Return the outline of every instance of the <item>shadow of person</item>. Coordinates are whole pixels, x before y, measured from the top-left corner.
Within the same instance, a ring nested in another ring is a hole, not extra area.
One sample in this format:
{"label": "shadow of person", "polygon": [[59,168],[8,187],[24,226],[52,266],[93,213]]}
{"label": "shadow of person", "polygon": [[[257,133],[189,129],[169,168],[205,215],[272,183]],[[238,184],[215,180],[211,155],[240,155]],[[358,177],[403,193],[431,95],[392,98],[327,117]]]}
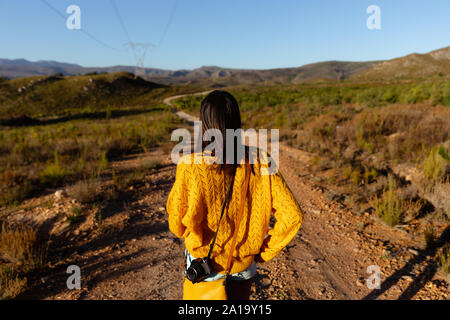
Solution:
{"label": "shadow of person", "polygon": [[[416,265],[420,264],[428,258],[426,257],[433,257],[439,248],[443,247],[445,244],[450,242],[450,226],[448,226],[442,233],[438,240],[433,243],[429,243],[425,249],[420,250],[416,256],[408,261],[402,269],[398,270],[386,279],[381,285],[381,289],[375,289],[365,296],[362,300],[373,300],[377,298],[396,284],[402,276],[410,275]],[[399,296],[398,300],[408,300],[414,297],[419,290],[424,287],[427,282],[431,280],[437,271],[437,265],[432,261],[430,261],[422,272],[417,276],[413,280],[403,293]]]}

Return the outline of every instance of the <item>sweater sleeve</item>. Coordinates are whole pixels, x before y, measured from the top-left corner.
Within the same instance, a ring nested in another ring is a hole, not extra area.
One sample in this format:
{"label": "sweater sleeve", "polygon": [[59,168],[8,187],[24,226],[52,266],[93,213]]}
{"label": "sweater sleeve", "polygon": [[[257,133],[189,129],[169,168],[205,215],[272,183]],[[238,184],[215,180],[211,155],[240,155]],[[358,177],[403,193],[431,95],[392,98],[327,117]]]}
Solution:
{"label": "sweater sleeve", "polygon": [[167,203],[166,208],[169,215],[169,228],[177,237],[182,238],[187,227],[183,225],[182,220],[186,214],[188,207],[187,183],[185,175],[185,164],[180,161],[177,166],[175,182],[169,194]]}
{"label": "sweater sleeve", "polygon": [[276,221],[273,228],[268,231],[268,235],[265,239],[261,248],[260,257],[263,261],[268,261],[275,257],[295,236],[299,230],[303,220],[303,215],[299,205],[289,188],[279,170],[277,173],[270,176],[271,182],[271,187],[272,205],[273,211]]}

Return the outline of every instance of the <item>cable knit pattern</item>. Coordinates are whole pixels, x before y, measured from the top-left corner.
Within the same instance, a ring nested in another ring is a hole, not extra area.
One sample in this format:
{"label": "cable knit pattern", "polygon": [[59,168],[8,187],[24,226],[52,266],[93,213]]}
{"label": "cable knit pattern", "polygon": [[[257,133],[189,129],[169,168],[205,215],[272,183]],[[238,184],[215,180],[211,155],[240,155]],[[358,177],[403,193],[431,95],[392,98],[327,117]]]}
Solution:
{"label": "cable knit pattern", "polygon": [[[231,273],[241,272],[250,266],[255,256],[259,254],[262,260],[267,261],[275,257],[293,238],[297,233],[302,223],[303,215],[297,202],[279,171],[272,175],[262,175],[260,169],[267,168],[266,160],[253,165],[255,173],[251,175],[248,194],[242,220],[238,232],[236,251],[233,258]],[[218,166],[214,164],[209,164],[212,157],[199,154],[192,154],[182,158],[177,166],[176,179],[168,198],[167,209],[169,216],[169,228],[177,236],[185,239],[186,248],[196,258],[206,256],[219,221],[221,209],[227,189],[231,181],[231,175],[218,171]],[[212,266],[216,272],[224,272],[235,226],[236,217],[240,206],[241,194],[245,178],[245,167],[242,163],[237,169],[231,197],[221,224],[212,256]],[[277,220],[272,229],[268,229],[272,212]],[[195,156],[202,161],[195,162]]]}

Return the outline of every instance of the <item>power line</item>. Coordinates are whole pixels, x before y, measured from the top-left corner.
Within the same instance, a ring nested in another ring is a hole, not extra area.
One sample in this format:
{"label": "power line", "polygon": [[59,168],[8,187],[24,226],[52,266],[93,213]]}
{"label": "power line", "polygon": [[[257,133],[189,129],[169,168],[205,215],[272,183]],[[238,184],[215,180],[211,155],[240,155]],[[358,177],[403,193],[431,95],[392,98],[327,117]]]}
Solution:
{"label": "power line", "polygon": [[[122,51],[107,44],[91,34],[85,30],[84,29],[80,29],[80,31],[91,39],[95,41],[101,45],[107,48],[117,51]],[[67,18],[68,17],[45,0],[39,0],[50,9],[60,16],[65,22]]]}
{"label": "power line", "polygon": [[110,2],[117,17],[122,28],[126,36],[127,40],[131,43],[132,41],[128,31],[122,18],[119,11],[115,0],[110,0]]}
{"label": "power line", "polygon": [[[165,38],[169,28],[172,23],[175,14],[178,6],[179,4],[179,0],[175,0],[171,11],[169,17],[168,21],[164,29],[161,37],[160,40],[156,46],[156,47],[160,47]],[[110,0],[112,6],[117,18],[128,41],[128,43],[134,43],[131,39],[130,35],[123,20],[115,0]]]}
{"label": "power line", "polygon": [[177,8],[178,6],[179,0],[175,0],[174,5],[172,8],[167,24],[166,24],[161,37],[157,46],[150,42],[142,43],[137,43],[132,40],[130,35],[118,8],[117,4],[115,0],[110,0],[110,2],[121,27],[128,41],[125,45],[130,47],[133,53],[134,58],[136,63],[136,69],[135,74],[137,75],[139,68],[144,69],[145,65],[145,58],[147,51],[150,47],[156,48],[160,47],[164,39],[171,24]]}
{"label": "power line", "polygon": [[110,0],[110,2],[112,6],[116,16],[128,41],[128,43],[124,45],[128,45],[131,47],[134,57],[136,63],[138,64],[138,57],[136,53],[134,42],[133,42],[127,29],[118,9],[117,4],[115,0]]}
{"label": "power line", "polygon": [[174,5],[172,8],[171,14],[170,14],[168,22],[166,25],[164,30],[162,36],[159,41],[157,47],[160,47],[166,35],[171,24],[177,9],[179,2],[179,0],[175,0]]}

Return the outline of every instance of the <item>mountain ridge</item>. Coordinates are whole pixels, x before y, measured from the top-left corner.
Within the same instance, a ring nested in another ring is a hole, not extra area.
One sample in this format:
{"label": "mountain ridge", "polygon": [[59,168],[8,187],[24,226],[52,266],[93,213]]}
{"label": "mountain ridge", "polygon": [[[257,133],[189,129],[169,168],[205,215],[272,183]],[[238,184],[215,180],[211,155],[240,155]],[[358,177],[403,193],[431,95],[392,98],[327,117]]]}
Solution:
{"label": "mountain ridge", "polygon": [[[441,76],[450,76],[450,46],[422,54],[414,53],[389,60],[385,60],[358,62],[333,60],[307,64],[299,67],[264,69],[250,69],[226,68],[218,66],[204,66],[194,69],[169,70],[156,68],[144,68],[139,71],[138,75],[147,80],[169,85],[189,83],[210,84],[221,86],[241,84],[272,82],[277,83],[296,83],[316,79],[322,79],[341,80],[345,79],[364,80],[380,80],[400,78],[417,78],[437,74]],[[126,72],[135,73],[137,67],[120,65],[107,67],[84,67],[77,64],[67,63],[50,60],[42,60],[34,62],[23,59],[0,59],[0,76],[8,78],[18,78],[34,76],[48,76],[56,74],[61,74],[65,76],[74,75],[80,75],[92,73],[107,73]]]}

